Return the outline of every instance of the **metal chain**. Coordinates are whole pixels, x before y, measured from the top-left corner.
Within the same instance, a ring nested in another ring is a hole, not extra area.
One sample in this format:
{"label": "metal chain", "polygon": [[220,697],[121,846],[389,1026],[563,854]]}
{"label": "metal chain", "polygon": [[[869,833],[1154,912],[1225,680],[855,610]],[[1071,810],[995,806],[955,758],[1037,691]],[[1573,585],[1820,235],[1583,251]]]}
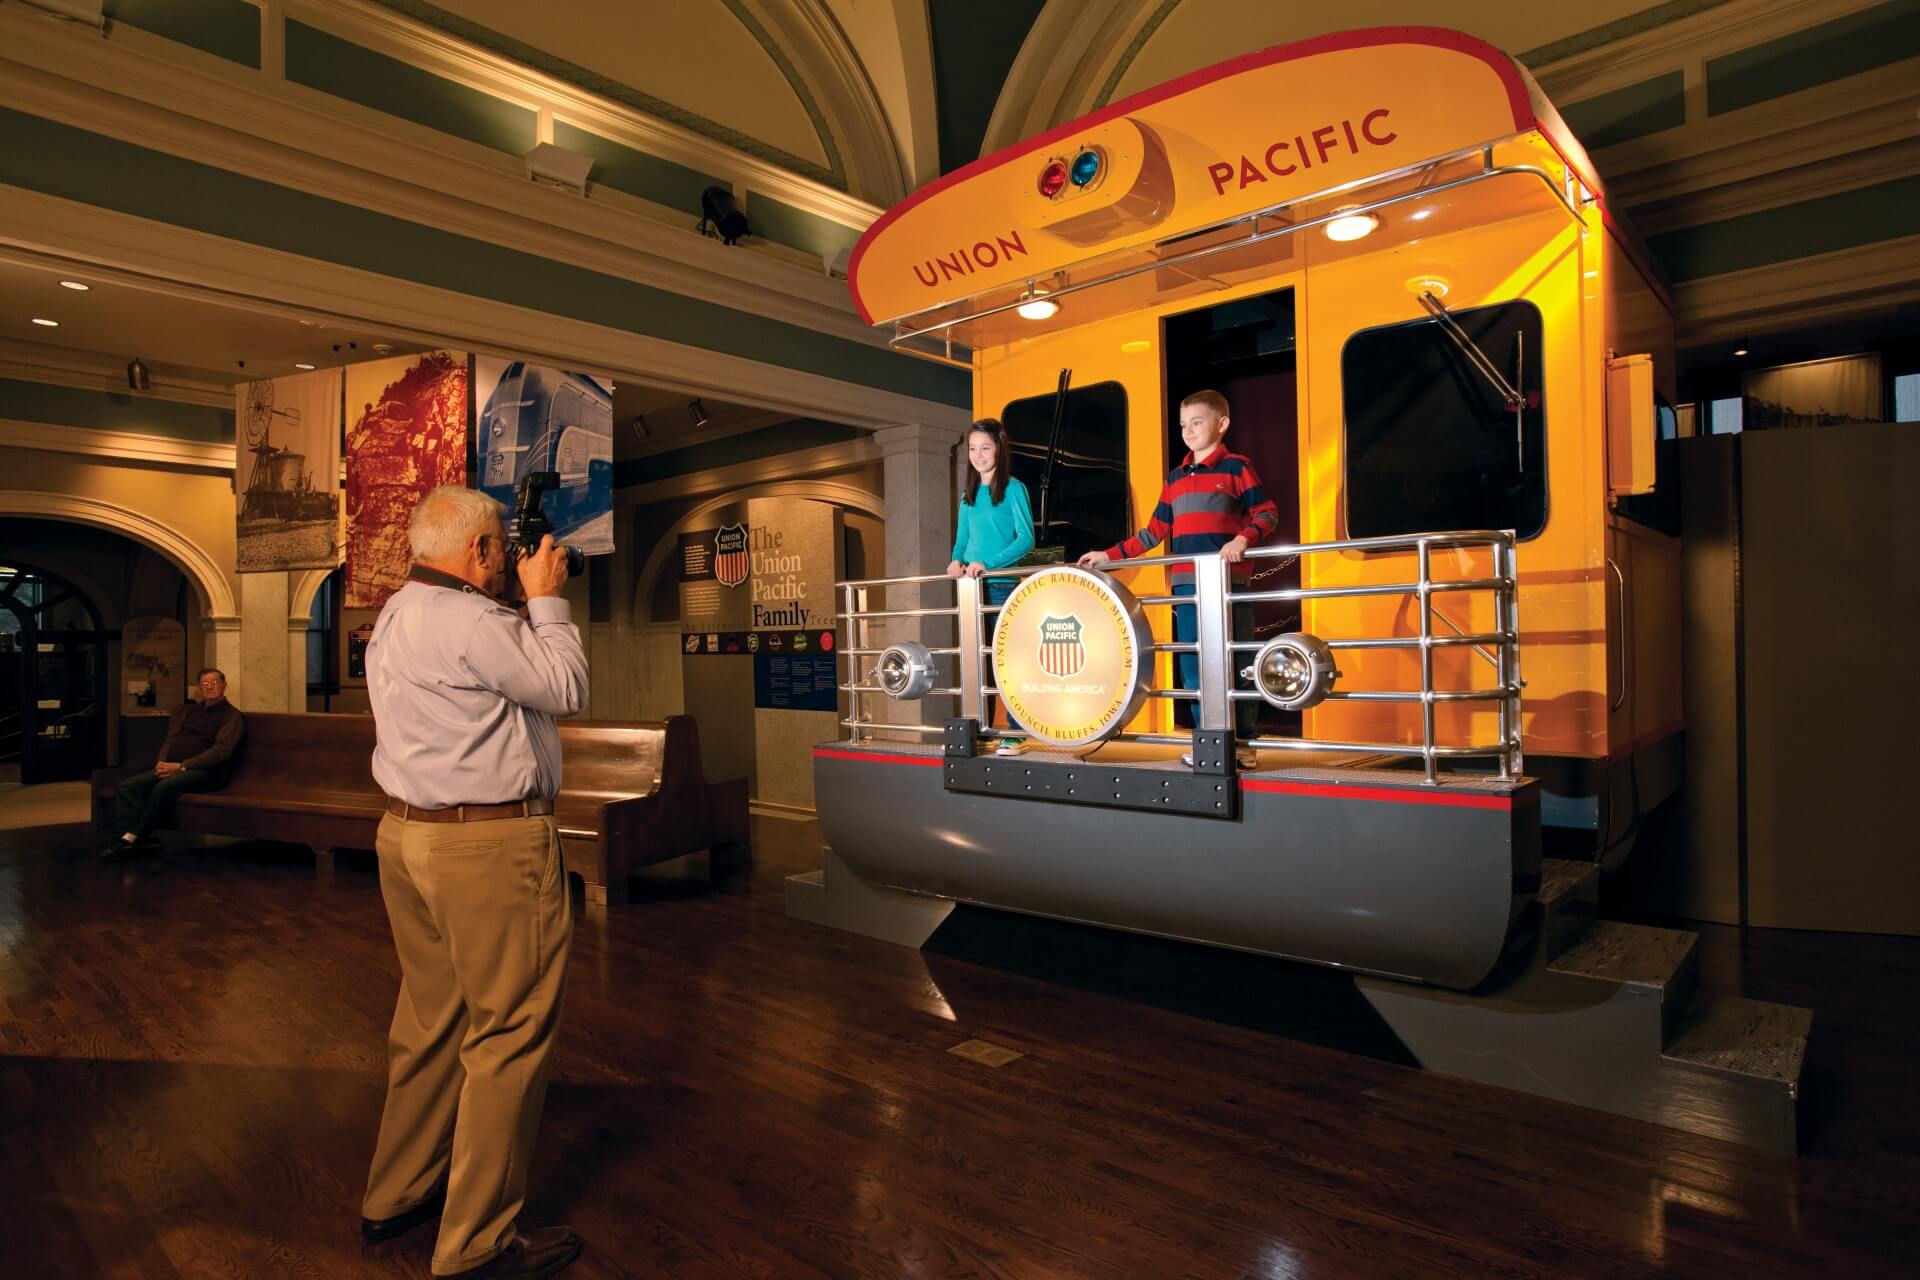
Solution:
{"label": "metal chain", "polygon": [[1254,573],[1248,578],[1249,583],[1259,581],[1293,565],[1297,564],[1299,558],[1297,554],[1276,559],[1270,567]]}

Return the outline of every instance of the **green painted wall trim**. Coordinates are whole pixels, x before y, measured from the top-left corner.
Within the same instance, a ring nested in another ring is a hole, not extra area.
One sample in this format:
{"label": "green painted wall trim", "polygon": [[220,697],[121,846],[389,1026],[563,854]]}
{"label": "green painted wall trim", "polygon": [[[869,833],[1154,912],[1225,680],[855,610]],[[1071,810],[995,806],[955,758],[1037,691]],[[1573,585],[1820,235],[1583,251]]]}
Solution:
{"label": "green painted wall trim", "polygon": [[1561,116],[1586,148],[1594,150],[1685,124],[1684,73],[1678,70],[1561,107]]}
{"label": "green painted wall trim", "polygon": [[1920,0],[1895,0],[1746,49],[1711,59],[1706,64],[1708,115],[1718,115],[1920,55]]}
{"label": "green painted wall trim", "polygon": [[991,114],[1016,56],[1044,6],[1044,0],[944,0],[926,5],[934,67],[940,167],[944,174],[980,158]]}
{"label": "green painted wall trim", "polygon": [[290,19],[285,22],[286,79],[292,82],[509,154],[524,155],[536,142],[536,113]]}
{"label": "green painted wall trim", "polygon": [[950,405],[970,403],[970,378],[958,370],[520,251],[187,160],[11,109],[0,108],[0,182],[137,216],[400,279]]}
{"label": "green painted wall trim", "polygon": [[1530,67],[1544,66],[1606,44],[1645,32],[1723,5],[1729,0],[1669,0],[1662,4],[1515,55],[1517,60]]}
{"label": "green painted wall trim", "polygon": [[809,419],[799,419],[786,423],[638,459],[620,461],[615,464],[614,483],[616,488],[634,486],[859,438],[867,433],[849,425]]}
{"label": "green painted wall trim", "polygon": [[593,157],[594,165],[589,181],[685,212],[690,227],[701,215],[700,193],[715,183],[732,189],[731,182],[628,147],[562,121],[554,121],[554,143],[564,148]]}
{"label": "green painted wall trim", "polygon": [[[580,88],[628,106],[808,178],[846,191],[847,183],[838,149],[806,84],[757,22],[742,22],[780,68],[814,124],[828,162],[826,167],[788,152],[471,21],[425,0],[372,0],[377,4],[489,51],[514,60]],[[738,18],[742,12],[729,0],[728,7]]]}
{"label": "green painted wall trim", "polygon": [[860,231],[814,214],[759,192],[749,191],[745,209],[753,234],[761,238],[818,255],[830,255],[853,247],[861,236]]}
{"label": "green painted wall trim", "polygon": [[112,20],[256,69],[261,66],[261,9],[242,0],[107,0],[102,11]]}
{"label": "green painted wall trim", "polygon": [[1649,248],[1674,282],[1697,279],[1920,234],[1920,175],[1651,237]]}
{"label": "green painted wall trim", "polygon": [[234,440],[234,410],[106,391],[78,388],[0,377],[0,418],[88,429],[138,433],[204,443],[231,444]]}

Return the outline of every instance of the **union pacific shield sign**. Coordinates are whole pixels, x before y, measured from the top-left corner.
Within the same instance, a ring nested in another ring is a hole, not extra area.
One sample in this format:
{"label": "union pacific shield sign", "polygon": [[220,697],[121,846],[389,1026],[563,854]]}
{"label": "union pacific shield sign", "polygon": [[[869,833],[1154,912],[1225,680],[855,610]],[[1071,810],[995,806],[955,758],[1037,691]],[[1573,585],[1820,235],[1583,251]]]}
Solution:
{"label": "union pacific shield sign", "polygon": [[750,567],[747,529],[743,523],[721,527],[715,534],[715,554],[714,569],[717,580],[725,587],[734,588],[746,581]]}

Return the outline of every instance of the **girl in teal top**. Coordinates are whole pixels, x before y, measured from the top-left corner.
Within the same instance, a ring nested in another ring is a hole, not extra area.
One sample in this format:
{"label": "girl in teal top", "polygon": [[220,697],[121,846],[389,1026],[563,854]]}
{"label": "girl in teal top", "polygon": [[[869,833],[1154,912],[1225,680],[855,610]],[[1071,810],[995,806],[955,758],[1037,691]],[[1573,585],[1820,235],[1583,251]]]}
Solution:
{"label": "girl in teal top", "polygon": [[[1025,557],[1035,546],[1033,519],[1027,493],[1021,482],[1010,474],[1011,447],[1006,430],[997,419],[977,420],[969,429],[967,443],[969,465],[965,495],[958,508],[957,529],[948,576],[981,578],[989,570],[1010,567]],[[1015,577],[986,578],[985,602],[994,606],[1004,602],[1017,584]]]}

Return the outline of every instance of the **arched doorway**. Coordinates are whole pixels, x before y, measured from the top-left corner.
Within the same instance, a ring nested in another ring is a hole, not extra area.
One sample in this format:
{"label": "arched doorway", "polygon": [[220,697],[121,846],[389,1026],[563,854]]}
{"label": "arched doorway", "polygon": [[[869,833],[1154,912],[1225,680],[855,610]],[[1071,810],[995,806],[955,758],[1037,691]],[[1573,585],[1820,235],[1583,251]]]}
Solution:
{"label": "arched doorway", "polygon": [[0,763],[18,766],[23,784],[82,779],[105,763],[109,645],[115,634],[103,628],[94,602],[63,578],[22,565],[0,565]]}

